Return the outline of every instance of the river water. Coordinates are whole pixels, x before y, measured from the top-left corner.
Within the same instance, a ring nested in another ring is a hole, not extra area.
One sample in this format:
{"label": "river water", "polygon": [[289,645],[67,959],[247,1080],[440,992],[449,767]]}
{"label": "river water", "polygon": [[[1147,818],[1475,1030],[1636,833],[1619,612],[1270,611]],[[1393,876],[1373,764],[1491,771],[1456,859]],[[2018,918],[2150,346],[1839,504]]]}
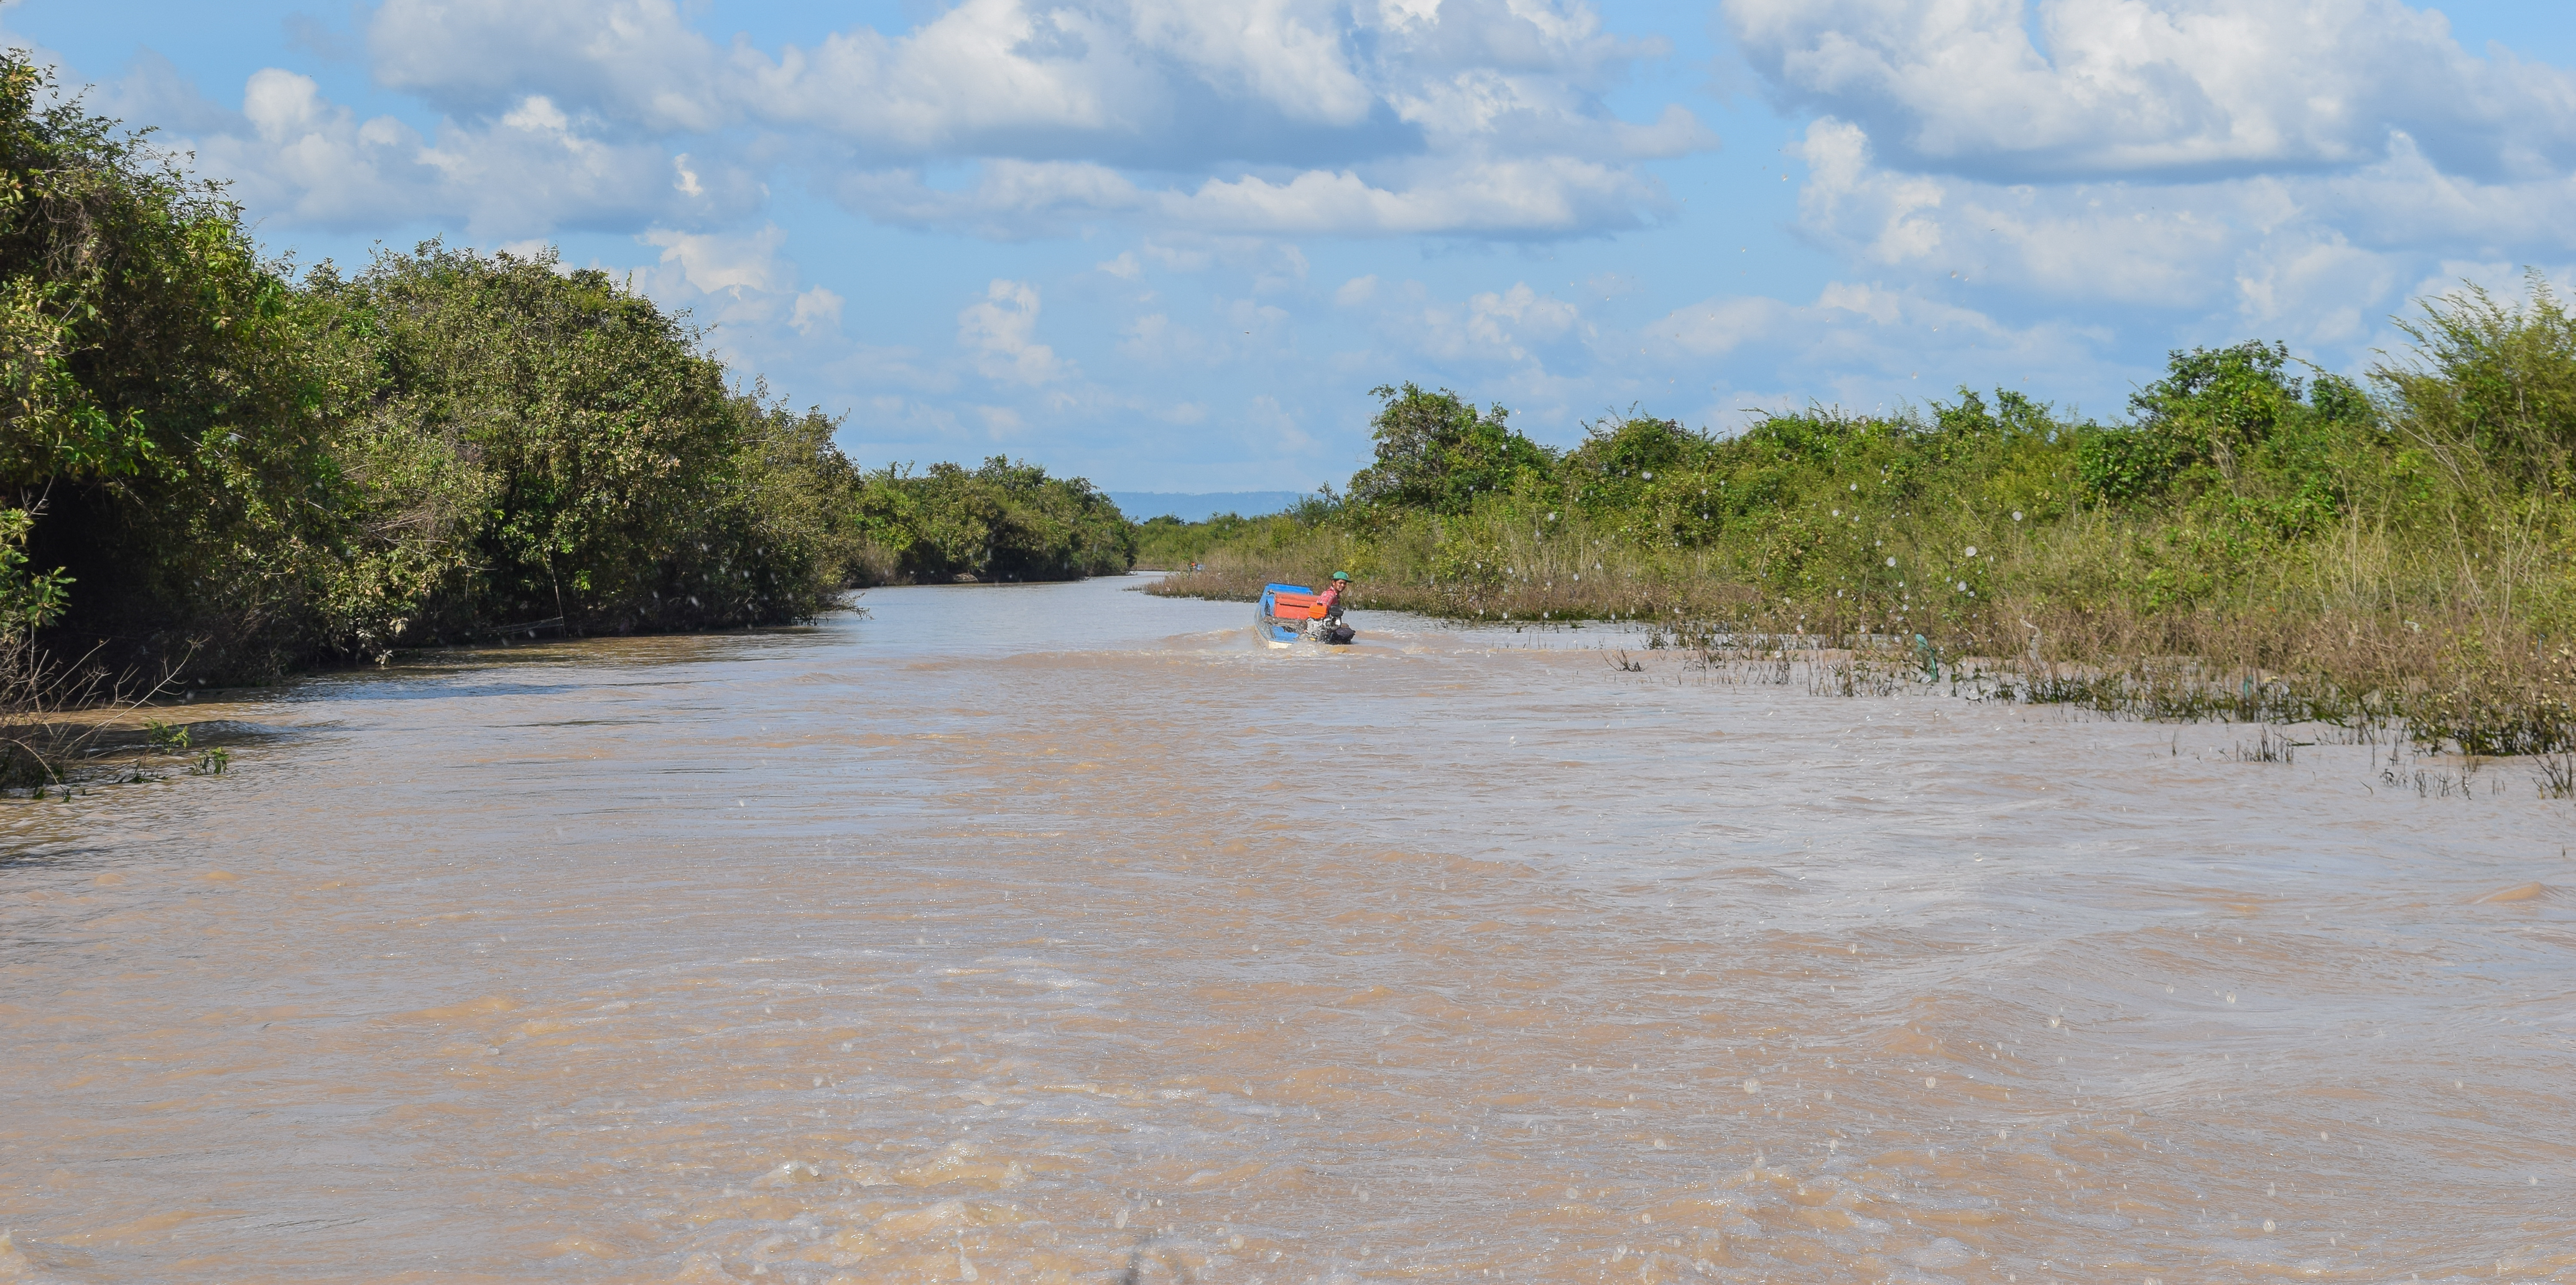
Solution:
{"label": "river water", "polygon": [[192,711],[235,735],[233,770],[0,807],[0,1280],[1260,1281],[2136,1281],[2576,1279],[2576,805],[2541,800],[2524,765],[2389,761],[2386,746],[2312,744],[2287,763],[2237,761],[2250,728],[2137,724],[1918,693],[1851,699],[1695,670],[1658,651],[1631,673],[1575,635],[1463,635],[1361,614],[1362,644],[1338,655],[1258,646],[1244,605],[1152,599],[1116,579],[1079,585],[887,590],[811,630],[534,644],[313,679]]}

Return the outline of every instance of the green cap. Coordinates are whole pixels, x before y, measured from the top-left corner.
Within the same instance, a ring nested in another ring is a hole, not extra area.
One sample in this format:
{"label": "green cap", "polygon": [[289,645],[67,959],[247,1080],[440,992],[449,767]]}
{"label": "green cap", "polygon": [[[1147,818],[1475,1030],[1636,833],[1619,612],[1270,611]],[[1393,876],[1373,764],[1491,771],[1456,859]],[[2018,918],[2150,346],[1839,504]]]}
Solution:
{"label": "green cap", "polygon": [[1344,572],[1337,571],[1332,575],[1332,579],[1339,581],[1348,581],[1350,578],[1348,574]]}

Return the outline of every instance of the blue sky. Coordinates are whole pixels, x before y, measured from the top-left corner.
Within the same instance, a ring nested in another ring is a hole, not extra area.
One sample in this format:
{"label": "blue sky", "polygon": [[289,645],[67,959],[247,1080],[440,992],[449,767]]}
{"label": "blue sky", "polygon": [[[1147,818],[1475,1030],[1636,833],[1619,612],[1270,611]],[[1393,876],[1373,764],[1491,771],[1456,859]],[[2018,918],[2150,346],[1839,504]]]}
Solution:
{"label": "blue sky", "polygon": [[2576,276],[2576,7],[2515,2],[2424,9],[2382,0],[1730,0],[1698,5],[1522,0],[985,0],[826,4],[643,0],[383,0],[376,4],[18,0],[0,5],[0,33],[234,187],[271,251],[347,263],[433,236],[489,249],[558,244],[565,262],[614,270],[697,320],[741,373],[846,418],[841,444],[865,465],[1014,454],[1122,490],[1312,489],[1365,462],[1371,386],[1411,380],[1506,405],[1534,437],[1567,445],[1590,419],[1632,408],[1719,429],[1814,401],[1866,411],[2000,385],[2109,418],[2176,346],[2277,338],[2322,368],[2357,373],[2399,342],[2389,318],[2465,278],[2514,289],[2524,267]]}

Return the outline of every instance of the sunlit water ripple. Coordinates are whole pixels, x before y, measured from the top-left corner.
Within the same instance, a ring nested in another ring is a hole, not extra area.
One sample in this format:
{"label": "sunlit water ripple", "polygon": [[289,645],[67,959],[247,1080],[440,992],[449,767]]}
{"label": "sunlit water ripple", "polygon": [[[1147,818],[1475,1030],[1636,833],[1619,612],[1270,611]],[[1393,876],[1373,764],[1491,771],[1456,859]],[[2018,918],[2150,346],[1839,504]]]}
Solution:
{"label": "sunlit water ripple", "polygon": [[2076,1281],[2563,1279],[2576,1274],[2576,874],[2571,804],[2540,799],[2524,766],[2492,763],[2447,798],[2386,767],[2387,746],[2313,744],[2289,764],[2235,761],[2250,728],[2137,724],[1920,694],[1852,699],[1716,677],[1650,651],[1643,674],[1613,670],[1586,634],[1457,634],[1365,613],[1348,653],[1259,647],[1243,605],[1149,599],[1106,580],[1078,586],[888,590],[809,631],[531,645],[317,678],[192,713],[256,728],[231,771],[0,809],[0,1280],[1357,1281],[1379,1280]]}

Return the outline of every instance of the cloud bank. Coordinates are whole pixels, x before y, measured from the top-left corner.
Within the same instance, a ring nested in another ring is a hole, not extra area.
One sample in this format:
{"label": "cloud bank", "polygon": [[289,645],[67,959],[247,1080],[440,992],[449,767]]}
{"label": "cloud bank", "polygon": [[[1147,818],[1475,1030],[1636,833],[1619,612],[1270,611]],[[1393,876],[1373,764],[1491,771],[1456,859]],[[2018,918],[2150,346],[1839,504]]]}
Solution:
{"label": "cloud bank", "polygon": [[1792,152],[1807,166],[1800,231],[1850,264],[1926,290],[1958,282],[2048,307],[2135,306],[2315,344],[2360,343],[2436,260],[2561,257],[2576,249],[2576,76],[2496,49],[2479,58],[2459,47],[2441,14],[2386,0],[1962,0],[1723,0],[1722,18],[1775,104],[1814,116]]}
{"label": "cloud bank", "polygon": [[[426,214],[484,236],[523,237],[559,227],[712,226],[758,208],[774,176],[802,177],[855,213],[890,223],[1025,239],[1101,223],[1228,233],[1547,239],[1646,226],[1671,208],[1660,184],[1638,165],[1713,148],[1718,140],[1680,103],[1638,122],[1611,113],[1603,95],[1662,43],[1616,38],[1580,0],[969,0],[901,34],[854,26],[806,44],[719,43],[672,0],[385,0],[366,21],[365,44],[374,81],[424,104],[435,122],[358,115],[325,99],[312,79],[275,68],[252,76],[237,110],[196,103],[177,139],[296,225],[346,229]],[[137,86],[137,97],[172,98],[170,86]]]}
{"label": "cloud bank", "polygon": [[2576,77],[2502,52],[2483,60],[2459,48],[2441,14],[2386,0],[1941,0],[1723,0],[1723,18],[1778,103],[1841,118],[1866,130],[1891,162],[1902,167],[2003,183],[2104,179],[2183,181],[2365,165],[2387,157],[2392,138],[2403,136],[2439,169],[2491,181],[2561,175],[2576,158]]}
{"label": "cloud bank", "polygon": [[[1623,12],[1616,32],[1582,0],[945,0],[881,30],[817,8],[759,10],[774,36],[733,36],[704,0],[380,0],[327,55],[200,92],[177,65],[150,53],[98,98],[226,177],[269,237],[450,229],[483,246],[565,238],[697,321],[727,357],[853,412],[849,441],[877,459],[1032,448],[1129,483],[1223,489],[1339,478],[1365,450],[1366,387],[1416,377],[1506,402],[1543,434],[1628,405],[1718,424],[1815,400],[1868,409],[1999,382],[2109,410],[2175,346],[2277,337],[2330,368],[2355,370],[2392,339],[2385,318],[2464,274],[2509,284],[2520,264],[2576,265],[2576,76],[2501,48],[2463,49],[2439,12],[2392,0],[1744,0]],[[1753,94],[1694,96],[1704,52]],[[1721,151],[1711,124],[1785,145]],[[330,57],[353,58],[374,89],[337,78]]]}

